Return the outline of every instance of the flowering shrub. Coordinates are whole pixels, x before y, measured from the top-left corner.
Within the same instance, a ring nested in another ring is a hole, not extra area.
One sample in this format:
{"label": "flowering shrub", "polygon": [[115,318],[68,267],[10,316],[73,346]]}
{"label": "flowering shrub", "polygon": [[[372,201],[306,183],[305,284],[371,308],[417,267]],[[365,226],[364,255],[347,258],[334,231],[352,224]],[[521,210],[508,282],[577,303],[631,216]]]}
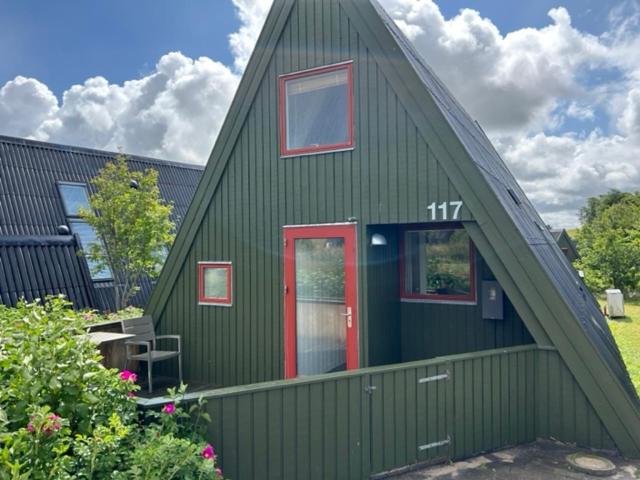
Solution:
{"label": "flowering shrub", "polygon": [[95,310],[84,310],[79,312],[83,320],[85,325],[91,325],[105,322],[118,321],[143,316],[143,310],[138,307],[129,306],[115,313],[102,313]]}
{"label": "flowering shrub", "polygon": [[170,392],[175,400],[158,412],[147,412],[145,422],[140,418],[134,396],[138,389],[136,373],[103,368],[95,345],[89,341],[83,328],[86,320],[61,298],[51,298],[44,304],[21,304],[16,308],[0,307],[0,479],[119,479],[222,478],[215,465],[215,456],[207,457],[202,453],[207,447],[200,434],[201,421],[208,419],[201,402],[192,406],[188,413],[179,406],[186,387]]}

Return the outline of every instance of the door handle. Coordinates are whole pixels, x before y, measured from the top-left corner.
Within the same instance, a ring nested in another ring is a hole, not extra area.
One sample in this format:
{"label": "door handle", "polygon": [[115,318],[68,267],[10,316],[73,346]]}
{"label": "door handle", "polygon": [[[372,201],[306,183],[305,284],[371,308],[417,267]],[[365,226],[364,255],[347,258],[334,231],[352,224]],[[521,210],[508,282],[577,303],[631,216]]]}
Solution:
{"label": "door handle", "polygon": [[346,312],[341,314],[343,316],[347,318],[347,326],[348,328],[352,328],[352,308],[348,306],[346,308]]}

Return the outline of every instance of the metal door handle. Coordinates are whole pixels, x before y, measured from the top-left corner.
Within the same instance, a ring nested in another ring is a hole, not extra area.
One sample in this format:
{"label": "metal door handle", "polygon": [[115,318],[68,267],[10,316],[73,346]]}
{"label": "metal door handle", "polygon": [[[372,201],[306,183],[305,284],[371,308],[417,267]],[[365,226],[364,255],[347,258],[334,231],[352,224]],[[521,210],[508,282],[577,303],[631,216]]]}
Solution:
{"label": "metal door handle", "polygon": [[341,314],[341,315],[346,317],[347,319],[347,326],[348,328],[352,328],[352,308],[350,307],[346,307],[346,312]]}

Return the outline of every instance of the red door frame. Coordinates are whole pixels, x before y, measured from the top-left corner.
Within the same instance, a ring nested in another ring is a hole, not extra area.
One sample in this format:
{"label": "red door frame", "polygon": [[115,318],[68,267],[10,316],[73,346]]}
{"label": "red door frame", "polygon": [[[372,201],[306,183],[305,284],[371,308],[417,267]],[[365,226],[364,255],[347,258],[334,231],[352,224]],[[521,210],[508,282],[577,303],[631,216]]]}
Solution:
{"label": "red door frame", "polygon": [[350,223],[348,224],[334,224],[303,226],[284,226],[284,309],[285,315],[284,322],[285,344],[285,378],[295,378],[297,374],[297,353],[295,267],[295,240],[309,238],[344,238],[345,272],[345,304],[351,308],[351,327],[347,329],[347,338],[346,353],[348,370],[359,368],[358,329],[357,265],[356,234],[356,224]]}

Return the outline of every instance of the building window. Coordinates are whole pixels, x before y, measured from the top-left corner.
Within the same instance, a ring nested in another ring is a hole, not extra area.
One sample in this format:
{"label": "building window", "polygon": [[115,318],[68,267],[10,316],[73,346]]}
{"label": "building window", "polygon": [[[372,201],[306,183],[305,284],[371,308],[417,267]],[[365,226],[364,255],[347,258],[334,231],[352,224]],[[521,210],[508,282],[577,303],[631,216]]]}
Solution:
{"label": "building window", "polygon": [[60,183],[59,186],[60,193],[62,198],[65,211],[67,217],[79,217],[81,208],[87,210],[90,208],[89,203],[89,198],[86,186],[84,184],[64,183]]}
{"label": "building window", "polygon": [[353,147],[353,94],[352,63],[350,62],[281,76],[280,85],[281,155],[288,156],[349,149]]}
{"label": "building window", "polygon": [[475,258],[473,246],[467,232],[461,227],[447,227],[431,229],[409,229],[404,232],[403,239],[401,262],[401,277],[402,298],[407,299],[418,299],[442,301],[476,302],[475,269]]}
{"label": "building window", "polygon": [[[68,223],[72,233],[78,235],[80,242],[80,247],[84,249],[89,249],[91,245],[101,241],[92,226],[80,217],[80,209],[90,210],[89,197],[86,185],[81,183],[73,183],[61,182],[58,185]],[[106,267],[99,269],[97,263],[86,257],[92,280],[111,280],[113,277],[111,270]]]}
{"label": "building window", "polygon": [[198,295],[199,303],[209,305],[232,306],[232,266],[230,262],[199,262],[198,267]]}

